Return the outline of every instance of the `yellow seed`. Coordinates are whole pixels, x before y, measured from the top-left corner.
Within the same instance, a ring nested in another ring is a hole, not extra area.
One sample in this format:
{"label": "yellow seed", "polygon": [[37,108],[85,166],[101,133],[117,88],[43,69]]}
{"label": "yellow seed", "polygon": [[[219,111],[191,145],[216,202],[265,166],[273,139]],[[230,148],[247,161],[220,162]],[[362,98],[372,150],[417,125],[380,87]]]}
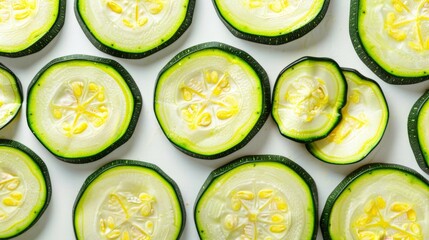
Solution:
{"label": "yellow seed", "polygon": [[96,84],[92,83],[89,84],[89,89],[91,92],[95,92],[98,91],[98,86]]}
{"label": "yellow seed", "polygon": [[105,233],[106,229],[106,225],[105,220],[101,218],[99,222],[100,224],[100,231],[103,233]]}
{"label": "yellow seed", "polygon": [[375,205],[375,201],[373,200],[371,200],[365,204],[364,208],[364,212],[368,214],[371,213]]}
{"label": "yellow seed", "polygon": [[86,122],[84,122],[80,123],[77,127],[74,128],[73,133],[74,134],[79,134],[83,132],[87,129],[88,125]]}
{"label": "yellow seed", "polygon": [[24,10],[26,11],[23,11],[20,13],[15,14],[15,19],[17,20],[21,20],[25,19],[30,16],[30,11],[28,10]]}
{"label": "yellow seed", "polygon": [[188,88],[183,88],[182,92],[183,98],[186,101],[191,101],[193,97],[192,92],[187,89]]}
{"label": "yellow seed", "polygon": [[34,10],[35,8],[36,10],[37,0],[27,0],[27,4],[31,7],[30,8]]}
{"label": "yellow seed", "polygon": [[121,231],[116,229],[117,230],[114,230],[107,234],[106,237],[109,239],[114,239],[119,237],[121,233]]}
{"label": "yellow seed", "polygon": [[2,202],[3,202],[4,205],[10,207],[18,206],[19,205],[19,201],[16,200],[10,197],[5,197]]}
{"label": "yellow seed", "polygon": [[6,187],[7,189],[11,191],[17,189],[20,184],[20,180],[19,179],[15,179],[11,181]]}
{"label": "yellow seed", "polygon": [[236,113],[233,111],[220,110],[216,113],[216,117],[221,120],[225,120],[230,118]]}
{"label": "yellow seed", "polygon": [[138,20],[138,25],[141,27],[147,24],[148,22],[148,18],[147,17],[143,17]]}
{"label": "yellow seed", "polygon": [[416,223],[412,223],[410,227],[410,230],[415,234],[421,234],[421,227],[420,225]]}
{"label": "yellow seed", "polygon": [[410,205],[406,203],[393,203],[391,206],[391,210],[395,212],[401,212],[408,211],[410,209]]}
{"label": "yellow seed", "polygon": [[[3,106],[4,102],[2,101],[0,101],[0,107]],[[1,18],[0,21],[1,23]]]}
{"label": "yellow seed", "polygon": [[162,3],[158,3],[157,6],[150,8],[150,13],[156,15],[154,14],[159,14],[163,9],[164,7]]}
{"label": "yellow seed", "polygon": [[258,197],[262,199],[264,199],[272,197],[272,196],[274,192],[272,189],[262,189],[264,190],[260,190],[258,193]]}
{"label": "yellow seed", "polygon": [[76,97],[80,97],[82,95],[83,91],[83,83],[81,82],[73,82],[71,85],[73,93]]}
{"label": "yellow seed", "polygon": [[360,217],[356,222],[356,225],[362,227],[362,226],[366,226],[368,224],[372,221],[372,217],[370,216],[364,216]]}
{"label": "yellow seed", "polygon": [[233,197],[232,200],[232,208],[235,212],[236,211],[240,210],[242,205],[241,204],[241,203],[237,198]]}
{"label": "yellow seed", "polygon": [[284,9],[282,5],[280,4],[282,3],[276,2],[272,3],[270,3],[269,6],[270,10],[271,10],[276,13],[279,13]]}
{"label": "yellow seed", "polygon": [[286,202],[285,202],[283,198],[279,197],[275,197],[274,200],[274,201],[276,204],[277,209],[282,211],[286,211],[288,210],[288,206]]}
{"label": "yellow seed", "polygon": [[253,200],[254,198],[254,193],[250,191],[248,191],[242,190],[244,191],[239,191],[236,193],[236,197],[243,200]]}
{"label": "yellow seed", "polygon": [[262,6],[262,2],[259,0],[253,0],[255,1],[250,1],[249,4],[250,7],[253,8],[258,8]]}
{"label": "yellow seed", "polygon": [[411,209],[407,212],[407,216],[408,220],[413,221],[413,222],[416,221],[417,218],[415,210]]}
{"label": "yellow seed", "polygon": [[388,34],[393,38],[398,41],[402,41],[406,39],[407,37],[407,36],[405,32],[394,29],[388,29]]}
{"label": "yellow seed", "polygon": [[198,125],[201,126],[205,127],[209,126],[212,122],[212,119],[210,114],[209,113],[205,113],[203,114],[202,114],[198,121]]}
{"label": "yellow seed", "polygon": [[123,10],[121,6],[115,2],[111,1],[110,0],[107,4],[108,7],[114,12],[119,14],[122,13]]}
{"label": "yellow seed", "polygon": [[147,203],[143,204],[143,205],[141,209],[141,215],[146,217],[151,215],[153,212],[152,204],[150,203]]}
{"label": "yellow seed", "polygon": [[53,113],[54,118],[59,119],[63,118],[62,117],[62,111],[59,109],[58,108],[54,108]]}
{"label": "yellow seed", "polygon": [[124,231],[126,232],[123,232],[121,239],[122,240],[130,240],[129,234],[128,231]]}
{"label": "yellow seed", "polygon": [[148,220],[145,224],[146,228],[149,232],[152,232],[154,227],[154,223],[153,222],[149,220],[149,222]]}
{"label": "yellow seed", "polygon": [[146,193],[140,193],[139,195],[139,199],[144,202],[149,201],[153,201],[154,199],[155,198],[151,195]]}
{"label": "yellow seed", "polygon": [[274,225],[269,228],[270,231],[274,233],[280,233],[285,231],[286,229],[286,225],[280,224],[278,225]]}
{"label": "yellow seed", "polygon": [[238,219],[236,215],[232,215],[230,214],[226,216],[224,222],[224,226],[226,229],[231,231],[232,230],[235,228],[238,222]]}
{"label": "yellow seed", "polygon": [[375,203],[378,209],[384,209],[386,207],[386,203],[384,199],[380,196],[379,196],[375,199]]}
{"label": "yellow seed", "polygon": [[408,234],[400,232],[396,233],[391,237],[396,240],[396,239],[400,240],[399,239],[403,240],[401,239],[409,239],[408,236]]}
{"label": "yellow seed", "polygon": [[4,212],[0,210],[0,220],[2,220],[6,218],[7,216],[8,215]]}
{"label": "yellow seed", "polygon": [[278,214],[275,214],[271,216],[271,218],[272,222],[276,223],[280,223],[284,221],[284,217],[282,215]]}
{"label": "yellow seed", "polygon": [[130,28],[133,28],[134,26],[129,20],[125,19],[122,20],[122,21],[124,25]]}
{"label": "yellow seed", "polygon": [[396,17],[395,13],[391,12],[389,14],[388,12],[386,19],[386,23],[387,25],[391,25],[394,24]]}
{"label": "yellow seed", "polygon": [[360,102],[360,95],[359,91],[355,90],[350,94],[349,99],[351,102],[356,104]]}
{"label": "yellow seed", "polygon": [[104,91],[102,91],[98,93],[97,98],[98,101],[103,102],[105,100],[105,96]]}
{"label": "yellow seed", "polygon": [[12,192],[10,195],[12,198],[19,201],[20,200],[22,200],[23,196],[24,195],[20,192],[14,191],[16,192]]}
{"label": "yellow seed", "polygon": [[18,3],[14,3],[12,6],[13,10],[23,10],[27,8],[27,5],[26,4]]}
{"label": "yellow seed", "polygon": [[209,75],[209,81],[207,82],[215,84],[219,81],[219,73],[216,71],[211,71]]}
{"label": "yellow seed", "polygon": [[358,238],[362,240],[375,240],[379,239],[375,233],[370,231],[362,231],[358,233]]}
{"label": "yellow seed", "polygon": [[115,225],[113,217],[109,216],[107,219],[107,227],[110,229],[114,229],[115,227]]}

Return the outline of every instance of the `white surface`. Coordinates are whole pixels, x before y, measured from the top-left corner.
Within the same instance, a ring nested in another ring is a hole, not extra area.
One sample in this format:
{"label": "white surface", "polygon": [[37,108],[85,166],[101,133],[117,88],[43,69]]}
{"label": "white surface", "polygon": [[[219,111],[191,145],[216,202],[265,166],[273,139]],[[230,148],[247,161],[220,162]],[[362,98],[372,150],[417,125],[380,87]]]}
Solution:
{"label": "white surface", "polygon": [[[74,1],[70,0],[67,3],[67,14],[64,28],[51,44],[40,52],[29,56],[15,59],[0,57],[0,61],[14,71],[21,80],[25,93],[30,81],[39,70],[52,59],[69,54],[87,54],[111,58],[121,63],[131,74],[139,86],[143,97],[143,110],[134,135],[127,143],[99,161],[82,165],[72,165],[56,159],[41,145],[30,131],[26,123],[25,104],[19,116],[13,122],[0,132],[0,137],[16,140],[28,146],[45,161],[50,171],[53,195],[49,207],[37,224],[31,229],[15,239],[22,240],[37,239],[41,240],[74,239],[72,220],[72,210],[76,195],[85,179],[99,167],[115,159],[133,159],[155,163],[177,182],[181,190],[186,207],[187,217],[186,227],[181,239],[188,240],[199,239],[193,220],[193,205],[199,189],[211,171],[218,167],[239,157],[251,154],[276,154],[285,156],[295,161],[308,171],[316,181],[319,192],[319,214],[323,208],[326,199],[335,186],[351,171],[364,164],[371,162],[397,163],[408,166],[428,177],[417,165],[408,142],[407,127],[408,113],[414,103],[423,93],[428,86],[429,82],[408,86],[398,86],[386,84],[372,73],[357,56],[352,46],[348,33],[349,1],[331,1],[327,15],[318,27],[302,38],[288,44],[277,46],[267,46],[246,41],[236,38],[226,29],[217,16],[210,0],[198,0],[192,25],[178,41],[160,52],[141,60],[130,60],[114,58],[99,51],[89,42],[78,25],[73,10]],[[370,158],[357,164],[346,166],[337,166],[324,163],[311,156],[302,144],[293,142],[281,136],[271,116],[257,135],[242,149],[222,159],[207,161],[192,158],[180,152],[166,139],[157,123],[153,110],[153,94],[156,78],[159,71],[172,57],[185,48],[207,41],[221,41],[244,50],[253,56],[268,72],[272,87],[280,71],[287,65],[299,58],[307,55],[334,58],[341,66],[355,68],[363,74],[379,82],[386,96],[390,110],[390,118],[388,128],[381,142]],[[322,238],[319,230],[318,239]]]}

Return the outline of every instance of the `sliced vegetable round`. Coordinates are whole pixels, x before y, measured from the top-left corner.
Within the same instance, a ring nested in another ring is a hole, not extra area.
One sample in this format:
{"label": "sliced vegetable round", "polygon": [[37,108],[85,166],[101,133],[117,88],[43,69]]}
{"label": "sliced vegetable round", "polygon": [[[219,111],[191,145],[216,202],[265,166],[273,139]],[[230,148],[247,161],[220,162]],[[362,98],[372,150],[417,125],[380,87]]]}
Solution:
{"label": "sliced vegetable round", "polygon": [[429,182],[413,170],[403,166],[391,164],[374,163],[364,166],[358,169],[345,178],[334,190],[328,198],[321,217],[321,227],[324,239],[428,239],[429,233]]}
{"label": "sliced vegetable round", "polygon": [[72,163],[83,163],[93,161],[103,157],[127,141],[132,135],[138,120],[142,105],[142,98],[139,90],[131,76],[120,64],[112,60],[84,55],[73,55],[55,59],[49,63],[38,73],[30,84],[28,91],[27,118],[29,127],[42,144],[59,159]]}
{"label": "sliced vegetable round", "polygon": [[272,115],[282,135],[293,140],[300,142],[311,142],[326,137],[334,128],[339,122],[341,118],[341,110],[346,103],[347,91],[347,84],[341,69],[335,61],[331,59],[325,58],[303,57],[286,67],[280,74],[277,79],[274,87]]}
{"label": "sliced vegetable round", "polygon": [[23,99],[21,83],[15,74],[9,69],[5,66],[0,63],[0,130],[4,127],[14,119],[18,113],[21,108],[22,103]]}
{"label": "sliced vegetable round", "polygon": [[75,237],[79,239],[179,239],[185,224],[185,213],[184,206],[179,189],[174,181],[155,165],[139,161],[125,160],[116,160],[102,167],[87,178],[78,195],[75,204],[73,213]]}
{"label": "sliced vegetable round", "polygon": [[264,69],[248,54],[236,48],[220,43],[212,42],[198,45],[185,50],[172,59],[160,72],[156,85],[154,100],[154,108],[157,119],[162,129],[169,140],[182,151],[194,157],[206,159],[212,159],[221,157],[231,153],[241,148],[250,141],[252,137],[256,134],[265,122],[269,114],[270,100],[270,87],[268,77]]}
{"label": "sliced vegetable round", "polygon": [[330,0],[294,0],[290,1],[286,0],[271,1],[257,0],[231,1],[229,0],[213,0],[214,5],[220,18],[231,32],[237,37],[247,40],[260,43],[274,45],[283,44],[301,37],[316,27],[324,17],[328,8]]}
{"label": "sliced vegetable round", "polygon": [[34,53],[44,48],[58,33],[61,29],[64,23],[65,17],[66,0],[28,0],[22,1],[8,0],[0,1],[0,56],[15,57],[20,57]]}
{"label": "sliced vegetable round", "polygon": [[211,173],[199,192],[194,209],[196,227],[201,239],[297,239],[301,240],[316,239],[317,231],[317,188],[311,176],[300,166],[285,157],[272,155],[256,155],[243,157],[221,167]]}
{"label": "sliced vegetable round", "polygon": [[30,229],[38,220],[42,215],[48,206],[51,198],[51,185],[48,170],[44,162],[32,151],[21,143],[10,140],[1,139],[0,142],[0,239],[7,239],[15,237]]}
{"label": "sliced vegetable round", "polygon": [[368,0],[351,0],[350,23],[350,34],[355,50],[364,63],[376,74],[383,80],[392,84],[411,84],[427,80],[429,76],[429,33],[429,3],[425,0],[406,1],[404,0],[382,0],[378,1]]}
{"label": "sliced vegetable round", "polygon": [[75,0],[75,13],[81,27],[86,35],[96,48],[104,52],[114,56],[125,58],[142,58],[152,54],[162,49],[176,41],[187,29],[191,25],[195,3],[195,0],[147,0],[143,1],[121,0],[107,0],[103,1],[85,0]]}
{"label": "sliced vegetable round", "polygon": [[342,69],[347,81],[348,89],[347,104],[342,110],[342,118],[340,122],[330,134],[326,138],[310,143],[306,145],[307,149],[315,156],[321,160],[329,163],[338,164],[349,164],[354,163],[363,159],[377,146],[383,136],[388,123],[389,113],[387,102],[379,85],[374,81],[363,76],[353,69]]}
{"label": "sliced vegetable round", "polygon": [[408,129],[409,141],[418,164],[422,170],[429,174],[429,130],[428,126],[429,116],[429,101],[428,103],[429,95],[429,91],[426,91],[416,102],[412,108],[409,114],[408,119]]}

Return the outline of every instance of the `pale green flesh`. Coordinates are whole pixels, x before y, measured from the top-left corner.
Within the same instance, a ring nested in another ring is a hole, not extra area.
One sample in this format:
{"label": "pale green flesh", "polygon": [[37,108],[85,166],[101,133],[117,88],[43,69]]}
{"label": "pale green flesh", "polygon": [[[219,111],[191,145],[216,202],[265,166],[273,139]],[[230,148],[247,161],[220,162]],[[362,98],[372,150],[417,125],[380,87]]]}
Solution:
{"label": "pale green flesh", "polygon": [[333,205],[329,221],[330,225],[329,229],[329,233],[333,240],[340,239],[394,239],[402,234],[402,239],[426,239],[429,235],[429,207],[427,203],[429,200],[429,187],[420,180],[408,173],[393,169],[378,169],[364,174],[355,179],[339,196]]}
{"label": "pale green flesh", "polygon": [[27,154],[15,148],[4,146],[0,146],[0,238],[7,238],[18,234],[27,229],[33,222],[45,205],[46,201],[47,193],[45,177],[38,166],[34,162]]}
{"label": "pale green flesh", "polygon": [[[169,68],[161,75],[156,87],[155,111],[158,120],[163,130],[171,141],[189,151],[204,155],[212,155],[223,152],[242,142],[253,128],[262,114],[263,106],[263,96],[261,82],[255,71],[248,63],[233,55],[217,49],[208,49],[191,54]],[[217,81],[211,80],[206,76],[214,73],[218,75]],[[227,84],[222,88],[222,81]]]}
{"label": "pale green flesh", "polygon": [[429,165],[429,136],[428,132],[429,130],[427,124],[426,124],[429,119],[429,105],[428,101],[426,101],[420,110],[417,120],[417,128],[418,142],[420,146],[422,153],[427,165]]}
{"label": "pale green flesh", "polygon": [[183,219],[182,217],[181,206],[175,191],[169,183],[155,171],[141,167],[127,166],[118,166],[104,172],[88,185],[81,196],[76,206],[74,220],[75,230],[78,239],[123,239],[127,236],[131,239],[176,239],[180,233]]}
{"label": "pale green flesh", "polygon": [[30,92],[28,102],[28,122],[38,139],[51,151],[60,157],[73,158],[91,156],[101,152],[122,137],[127,130],[130,123],[134,107],[134,102],[132,93],[122,76],[113,68],[107,65],[80,60],[76,60],[58,63],[48,68],[33,86]]}
{"label": "pale green flesh", "polygon": [[10,73],[0,68],[0,129],[4,127],[7,124],[15,117],[19,110],[22,104],[22,100],[16,80]]}
{"label": "pale green flesh", "polygon": [[315,222],[314,205],[311,191],[305,181],[295,172],[280,163],[248,163],[232,169],[213,180],[198,200],[195,211],[196,223],[201,239],[301,239],[312,239],[313,229]]}

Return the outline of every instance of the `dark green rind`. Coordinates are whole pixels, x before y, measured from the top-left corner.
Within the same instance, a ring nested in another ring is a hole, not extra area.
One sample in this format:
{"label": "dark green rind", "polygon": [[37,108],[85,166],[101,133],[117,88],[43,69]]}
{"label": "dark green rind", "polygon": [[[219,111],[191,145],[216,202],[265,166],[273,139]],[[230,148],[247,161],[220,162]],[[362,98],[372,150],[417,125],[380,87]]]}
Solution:
{"label": "dark green rind", "polygon": [[19,113],[22,106],[23,98],[24,100],[22,85],[20,80],[19,79],[11,70],[1,63],[0,64],[0,69],[5,71],[9,73],[14,79],[17,87],[18,88],[18,92],[15,92],[20,95],[21,100],[21,104],[17,112],[13,118],[7,123],[2,127],[0,127],[0,130],[4,128],[5,127],[16,118]]}
{"label": "dark green rind", "polygon": [[315,222],[313,232],[312,239],[315,240],[317,236],[318,226],[318,194],[317,187],[315,182],[309,173],[303,168],[293,161],[283,156],[277,155],[249,155],[237,159],[212,171],[202,186],[197,196],[194,206],[194,219],[200,239],[202,239],[201,233],[198,229],[198,224],[196,220],[196,216],[197,214],[196,209],[199,201],[202,196],[205,192],[210,186],[214,180],[231,170],[242,165],[250,163],[270,162],[279,163],[289,168],[298,174],[306,183],[308,187],[312,194],[312,198],[314,213],[313,211]]}
{"label": "dark green rind", "polygon": [[288,33],[282,35],[270,37],[271,36],[263,36],[244,32],[236,28],[224,18],[222,14],[219,10],[215,0],[212,0],[215,8],[216,12],[220,19],[231,33],[238,38],[245,40],[262,44],[271,45],[279,45],[287,43],[300,38],[307,34],[317,26],[323,19],[327,12],[329,6],[330,0],[325,0],[322,8],[315,18],[309,22],[298,29]]}
{"label": "dark green rind", "polygon": [[66,12],[66,0],[58,0],[59,2],[59,9],[57,18],[53,25],[48,32],[44,34],[41,38],[32,45],[25,49],[17,52],[0,52],[0,56],[3,56],[13,58],[21,57],[29,55],[37,52],[41,50],[51,42],[58,34],[64,25]]}
{"label": "dark green rind", "polygon": [[[31,98],[32,90],[40,77],[47,69],[56,64],[71,61],[84,61],[95,62],[95,63],[108,65],[114,69],[121,75],[128,86],[133,96],[134,108],[127,131],[117,140],[110,145],[110,146],[98,153],[90,156],[77,158],[69,158],[58,155],[56,152],[50,149],[45,146],[47,150],[51,152],[56,158],[65,162],[76,164],[89,163],[101,159],[129,140],[133,134],[138,122],[143,103],[142,97],[139,88],[128,71],[116,61],[110,59],[87,55],[70,55],[68,56],[60,57],[53,60],[46,65],[40,70],[29,84],[27,94],[27,101]],[[27,104],[26,114],[27,112],[27,123],[30,129],[43,146],[44,145],[42,140],[38,136],[32,129],[31,124],[28,117],[31,113]]]}
{"label": "dark green rind", "polygon": [[43,160],[35,153],[30,149],[24,145],[17,141],[4,139],[0,139],[0,146],[4,146],[14,148],[19,150],[23,152],[30,157],[39,168],[40,171],[44,177],[46,190],[46,198],[44,206],[40,210],[39,212],[33,212],[36,216],[32,222],[24,229],[14,235],[6,236],[0,236],[0,240],[5,239],[9,239],[20,235],[30,229],[41,217],[49,205],[52,193],[52,187],[49,172],[47,167]]}
{"label": "dark green rind", "polygon": [[[324,134],[305,139],[299,139],[291,137],[286,135],[281,132],[280,128],[278,129],[281,135],[291,140],[302,143],[310,143],[314,141],[322,139],[328,136],[331,131],[339,124],[342,118],[341,109],[346,105],[347,99],[347,83],[340,67],[334,60],[329,58],[323,57],[317,57],[305,56],[293,62],[282,70],[278,76],[274,85],[274,92],[272,98],[272,104],[274,104],[274,100],[278,81],[285,71],[286,72],[289,68],[293,68],[297,64],[303,61],[309,60],[316,61],[322,61],[329,62],[338,69],[343,78],[345,89],[343,96],[342,103],[339,107],[337,113],[338,113],[338,117],[331,127],[331,128],[327,130]],[[273,120],[275,121],[278,127],[279,125],[273,115],[272,116]]]}
{"label": "dark green rind", "polygon": [[139,59],[144,58],[157,52],[165,48],[170,45],[177,40],[184,34],[191,24],[193,19],[193,13],[195,8],[196,0],[189,0],[187,12],[184,21],[173,36],[165,41],[160,45],[154,48],[144,52],[137,53],[121,51],[114,48],[112,46],[106,45],[97,39],[87,27],[78,9],[79,1],[81,0],[75,0],[75,5],[74,10],[76,18],[84,33],[91,43],[99,50],[110,55],[121,58],[132,59]]}
{"label": "dark green rind", "polygon": [[[168,140],[179,150],[192,157],[208,160],[217,159],[228,155],[244,147],[259,131],[262,128],[269,116],[271,107],[270,96],[270,85],[269,78],[264,68],[249,54],[239,49],[223,43],[217,42],[208,42],[193,46],[179,53],[163,67],[158,75],[156,85],[155,83],[154,104],[154,112],[157,97],[156,92],[157,86],[160,78],[164,72],[184,58],[199,51],[209,49],[217,49],[236,56],[242,59],[254,69],[260,80],[262,89],[261,92],[263,94],[262,99],[263,100],[262,105],[261,114],[254,127],[240,143],[220,153],[212,155],[205,155],[196,153],[188,150],[184,147],[176,144],[168,137],[168,133],[161,128]],[[156,117],[159,124],[160,122],[155,112]]]}
{"label": "dark green rind", "polygon": [[125,166],[133,166],[145,168],[150,169],[154,171],[164,178],[166,182],[168,182],[175,192],[177,196],[177,199],[181,207],[182,221],[180,232],[178,234],[177,239],[179,239],[183,232],[185,226],[186,220],[186,214],[185,207],[180,190],[178,186],[175,181],[171,178],[164,172],[157,165],[146,162],[132,160],[118,159],[120,160],[115,160],[103,166],[90,175],[85,181],[78,194],[75,201],[73,208],[73,226],[76,239],[77,239],[77,230],[75,224],[75,214],[77,206],[79,202],[87,187],[99,176],[103,173],[107,171],[116,167]]}
{"label": "dark green rind", "polygon": [[420,145],[420,142],[418,134],[418,117],[422,108],[429,99],[429,91],[426,91],[415,103],[410,111],[408,118],[408,135],[410,144],[415,157],[418,164],[421,169],[429,175],[429,159],[425,158],[423,151]]}
{"label": "dark green rind", "polygon": [[[329,161],[329,159],[324,159],[315,152],[311,146],[311,143],[306,144],[306,148],[313,156],[322,161],[330,164],[337,165],[342,165],[353,164],[359,162],[363,160],[377,147],[384,135],[385,131],[387,128],[387,123],[386,125],[385,129],[384,129],[379,141],[374,145],[370,151],[369,151],[359,159],[356,160],[356,161],[344,163],[334,163]],[[383,99],[383,100],[386,104],[386,107],[388,111],[387,114],[387,122],[388,124],[390,114],[386,98],[382,89],[379,84],[375,81],[362,75],[361,73],[354,69],[348,68],[342,68],[343,73],[344,72],[351,72],[355,74],[361,78],[361,80],[364,80],[372,83],[373,84],[377,85],[382,95]]]}
{"label": "dark green rind", "polygon": [[429,181],[413,169],[400,165],[396,164],[380,163],[372,163],[363,166],[355,170],[351,173],[343,180],[340,183],[332,192],[327,199],[321,216],[320,223],[322,235],[324,240],[332,240],[329,230],[330,224],[329,220],[330,220],[331,211],[336,201],[343,191],[347,190],[348,187],[353,181],[366,174],[371,174],[371,172],[375,170],[390,169],[401,171],[406,174],[418,179],[424,183],[429,186]]}
{"label": "dark green rind", "polygon": [[353,46],[358,56],[367,67],[372,71],[381,79],[386,82],[390,84],[399,85],[405,85],[418,83],[424,81],[429,80],[429,71],[424,71],[426,76],[416,77],[407,77],[399,76],[387,71],[383,68],[371,58],[367,51],[364,47],[361,40],[358,29],[358,24],[360,0],[351,0],[350,8],[349,25],[349,33],[351,40]]}

